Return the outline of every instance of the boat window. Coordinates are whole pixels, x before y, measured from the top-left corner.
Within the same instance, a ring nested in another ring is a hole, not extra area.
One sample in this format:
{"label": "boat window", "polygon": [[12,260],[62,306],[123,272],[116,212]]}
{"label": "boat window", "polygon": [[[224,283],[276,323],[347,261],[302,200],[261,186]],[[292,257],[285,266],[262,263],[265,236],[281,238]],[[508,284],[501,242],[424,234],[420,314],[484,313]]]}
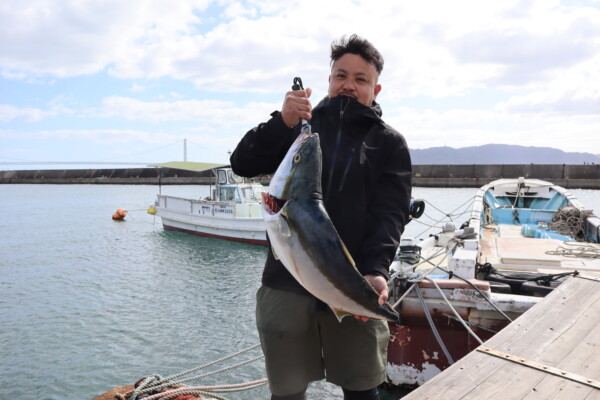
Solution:
{"label": "boat window", "polygon": [[258,201],[258,200],[254,191],[251,187],[244,187],[246,188],[241,188],[243,196],[247,202],[250,201]]}
{"label": "boat window", "polygon": [[234,183],[242,183],[244,182],[244,178],[236,174],[232,171],[230,169],[229,173],[229,177],[231,182]]}
{"label": "boat window", "polygon": [[219,197],[220,201],[232,201],[241,202],[238,192],[236,187],[221,187],[220,189],[219,187],[219,192],[220,196]]}
{"label": "boat window", "polygon": [[227,178],[226,171],[224,170],[218,170],[217,173],[217,183],[220,184],[227,184]]}
{"label": "boat window", "polygon": [[260,201],[262,200],[262,194],[264,191],[264,187],[261,185],[253,185],[253,189],[255,197]]}

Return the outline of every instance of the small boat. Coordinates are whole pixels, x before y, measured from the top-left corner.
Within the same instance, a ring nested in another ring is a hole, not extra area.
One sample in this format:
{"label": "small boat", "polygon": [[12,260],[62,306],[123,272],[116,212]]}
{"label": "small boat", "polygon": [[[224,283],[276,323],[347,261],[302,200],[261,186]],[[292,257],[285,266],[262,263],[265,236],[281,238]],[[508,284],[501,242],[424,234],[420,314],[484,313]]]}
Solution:
{"label": "small boat", "polygon": [[164,229],[179,231],[205,236],[262,245],[267,245],[266,231],[261,212],[261,194],[264,190],[263,185],[253,179],[244,178],[237,175],[227,166],[213,169],[216,180],[209,197],[202,199],[190,199],[158,194],[155,203],[148,208],[148,213],[161,217]]}
{"label": "small boat", "polygon": [[496,180],[480,188],[475,196],[469,218],[459,229],[448,222],[440,232],[420,241],[410,238],[403,238],[395,260],[392,265],[391,294],[390,299],[401,316],[399,324],[390,324],[391,335],[388,350],[388,382],[394,386],[416,387],[421,385],[470,352],[536,304],[556,287],[575,274],[600,277],[600,219],[587,209],[568,190],[545,181],[520,178]]}

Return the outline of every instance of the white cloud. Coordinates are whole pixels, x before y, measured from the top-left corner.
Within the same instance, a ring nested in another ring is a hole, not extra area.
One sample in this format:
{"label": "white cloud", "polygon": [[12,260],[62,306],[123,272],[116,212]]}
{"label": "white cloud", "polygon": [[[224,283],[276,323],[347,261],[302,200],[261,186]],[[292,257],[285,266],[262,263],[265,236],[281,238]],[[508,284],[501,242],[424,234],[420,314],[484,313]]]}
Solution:
{"label": "white cloud", "polygon": [[242,123],[249,125],[256,123],[257,115],[267,118],[269,114],[280,106],[279,104],[253,102],[240,107],[229,101],[203,100],[192,100],[158,101],[148,102],[126,97],[115,96],[104,99],[101,109],[94,112],[95,116],[101,118],[117,117],[135,121],[158,123],[176,121],[194,121],[203,124],[213,130],[219,127],[235,125]]}
{"label": "white cloud", "polygon": [[56,115],[56,113],[52,111],[48,111],[42,110],[38,108],[27,107],[23,108],[16,107],[8,104],[0,104],[0,122],[9,122],[16,119],[23,119],[27,121],[39,121],[47,117]]}
{"label": "white cloud", "polygon": [[[106,125],[152,123],[157,134],[143,128],[127,130],[52,130],[49,136],[64,132],[66,137],[111,140],[165,141],[174,137],[167,133],[175,123],[187,133],[199,132],[225,141],[268,118],[269,113],[278,107],[294,76],[302,76],[305,85],[314,89],[313,104],[326,93],[331,39],[356,32],[372,41],[384,54],[385,66],[381,79],[384,89],[381,95],[385,120],[407,134],[411,147],[419,148],[444,144],[457,147],[478,143],[544,144],[543,141],[578,151],[595,146],[600,151],[596,137],[600,123],[600,10],[597,1],[563,2],[556,0],[514,0],[487,3],[476,0],[399,2],[395,0],[368,1],[276,0],[181,0],[170,2],[157,0],[117,1],[8,0],[0,6],[0,74],[6,81],[58,80],[68,77],[93,79],[98,73],[108,73],[107,81],[124,81],[131,97],[105,92],[85,101],[69,97],[58,97],[46,107],[11,104],[6,95],[0,98],[0,122],[38,122],[50,117],[72,115],[92,126],[100,120]],[[197,87],[199,100],[167,86],[161,95],[161,77]],[[454,103],[469,96],[490,106],[467,109]],[[255,93],[263,102],[244,102],[237,97],[246,97]],[[95,110],[75,109],[77,104],[97,105]],[[565,142],[560,135],[582,138]],[[142,97],[152,91],[152,100]]]}

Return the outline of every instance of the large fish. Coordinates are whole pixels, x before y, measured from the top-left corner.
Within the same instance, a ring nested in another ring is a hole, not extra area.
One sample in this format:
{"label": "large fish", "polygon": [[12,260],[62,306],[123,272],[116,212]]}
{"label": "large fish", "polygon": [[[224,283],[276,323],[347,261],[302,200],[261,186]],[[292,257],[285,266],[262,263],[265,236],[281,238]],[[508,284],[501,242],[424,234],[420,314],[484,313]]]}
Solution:
{"label": "large fish", "polygon": [[321,167],[322,159],[318,133],[310,133],[310,125],[305,124],[301,133],[291,147],[271,180],[268,193],[263,193],[262,211],[273,252],[299,283],[314,296],[329,305],[339,320],[348,315],[359,315],[374,319],[397,321],[400,315],[387,303],[378,304],[379,294],[357,269],[353,260],[338,234],[324,207],[321,191]]}

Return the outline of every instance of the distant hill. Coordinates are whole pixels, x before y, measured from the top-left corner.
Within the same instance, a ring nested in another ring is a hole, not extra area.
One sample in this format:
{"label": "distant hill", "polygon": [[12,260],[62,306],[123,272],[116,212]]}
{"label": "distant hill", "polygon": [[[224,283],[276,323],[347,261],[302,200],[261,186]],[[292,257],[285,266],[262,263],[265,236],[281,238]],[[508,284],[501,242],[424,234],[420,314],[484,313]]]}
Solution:
{"label": "distant hill", "polygon": [[600,155],[588,153],[572,152],[566,152],[558,149],[546,147],[531,147],[514,145],[494,144],[458,148],[446,147],[436,147],[424,149],[410,149],[413,165],[447,164],[560,164],[600,164]]}

